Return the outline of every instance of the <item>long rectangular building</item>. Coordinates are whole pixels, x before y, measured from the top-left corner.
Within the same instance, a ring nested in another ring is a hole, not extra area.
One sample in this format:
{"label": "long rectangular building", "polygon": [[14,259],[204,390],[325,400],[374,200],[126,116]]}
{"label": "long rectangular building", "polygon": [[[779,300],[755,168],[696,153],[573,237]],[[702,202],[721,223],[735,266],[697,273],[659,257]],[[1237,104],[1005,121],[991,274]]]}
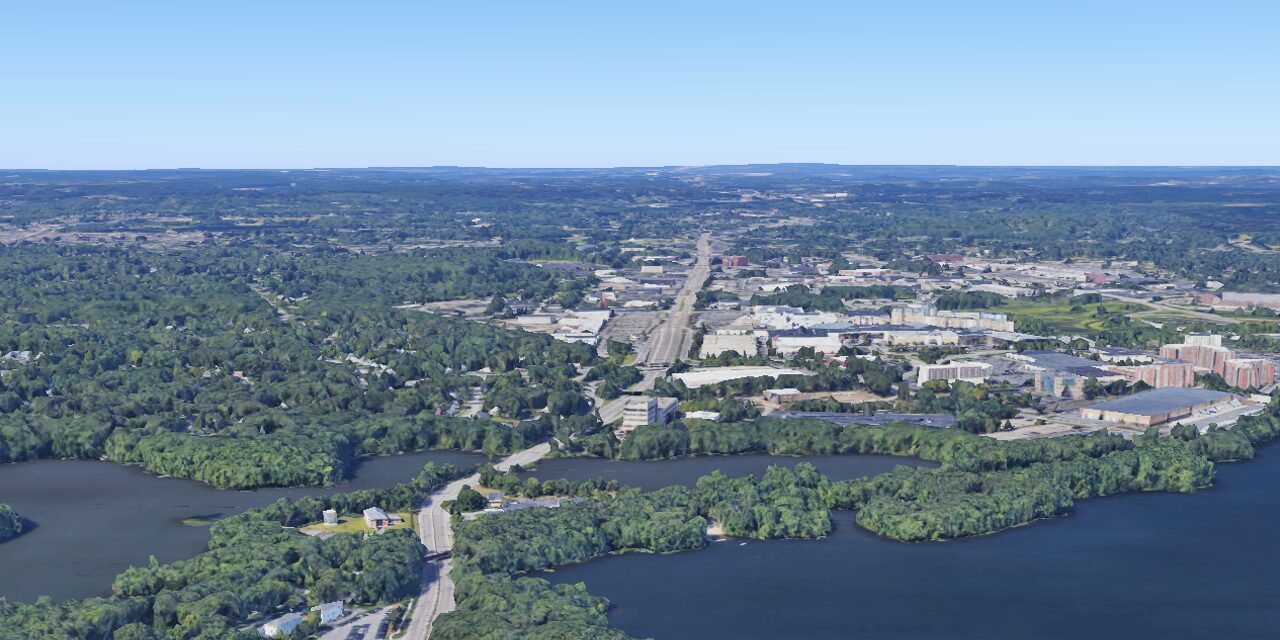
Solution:
{"label": "long rectangular building", "polygon": [[1199,388],[1172,388],[1155,389],[1081,408],[1080,413],[1083,418],[1142,427],[1156,426],[1180,419],[1199,411],[1233,401],[1235,396],[1228,393]]}

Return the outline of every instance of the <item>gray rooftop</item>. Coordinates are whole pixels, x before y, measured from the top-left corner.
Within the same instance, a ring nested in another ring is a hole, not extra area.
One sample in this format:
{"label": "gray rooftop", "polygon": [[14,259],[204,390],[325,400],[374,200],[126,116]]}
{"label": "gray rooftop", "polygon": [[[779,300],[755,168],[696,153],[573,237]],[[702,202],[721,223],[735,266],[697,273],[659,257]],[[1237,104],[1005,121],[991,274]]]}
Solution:
{"label": "gray rooftop", "polygon": [[1228,398],[1233,394],[1198,388],[1184,388],[1168,387],[1145,391],[1129,396],[1092,405],[1088,408],[1106,411],[1112,411],[1147,416],[1158,416],[1199,404]]}
{"label": "gray rooftop", "polygon": [[1054,351],[1035,350],[1037,351],[1024,351],[1019,355],[1032,358],[1031,365],[1045,369],[1060,372],[1069,373],[1083,377],[1104,377],[1117,375],[1099,368],[1100,362]]}

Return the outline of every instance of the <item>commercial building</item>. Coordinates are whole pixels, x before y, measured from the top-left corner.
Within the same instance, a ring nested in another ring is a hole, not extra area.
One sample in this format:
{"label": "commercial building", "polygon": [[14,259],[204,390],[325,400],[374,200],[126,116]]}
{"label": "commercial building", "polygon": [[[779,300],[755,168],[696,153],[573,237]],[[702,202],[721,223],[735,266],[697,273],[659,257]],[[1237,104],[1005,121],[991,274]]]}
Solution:
{"label": "commercial building", "polygon": [[928,364],[919,366],[917,374],[917,381],[922,384],[929,381],[939,380],[949,382],[962,381],[976,383],[983,383],[992,375],[993,367],[990,363],[978,362],[959,362],[948,364]]}
{"label": "commercial building", "polygon": [[1080,398],[1084,396],[1083,386],[1089,378],[1093,378],[1104,384],[1126,378],[1120,374],[1101,368],[1098,362],[1054,351],[1023,351],[1025,352],[1008,354],[1009,358],[1023,362],[1026,370],[1032,373],[1035,391],[1062,397]]}
{"label": "commercial building", "polygon": [[1236,397],[1231,394],[1198,388],[1167,388],[1151,390],[1081,408],[1080,413],[1083,418],[1140,427],[1158,426],[1234,401]]}
{"label": "commercial building", "polygon": [[731,380],[758,377],[767,377],[776,378],[783,375],[797,375],[812,376],[814,372],[792,368],[779,368],[764,366],[734,366],[730,367],[716,367],[698,368],[684,372],[672,374],[672,379],[681,381],[686,387],[691,389],[710,384],[715,384]]}
{"label": "commercial building", "polygon": [[795,329],[771,333],[770,341],[772,348],[780,355],[787,357],[793,356],[801,349],[809,347],[815,351],[828,355],[836,355],[844,345],[842,333],[838,331],[822,331],[811,329]]}
{"label": "commercial building", "polygon": [[1204,293],[1197,296],[1198,303],[1226,309],[1253,308],[1258,307],[1274,309],[1280,309],[1280,294],[1249,293],[1233,292],[1222,292],[1218,293]]}
{"label": "commercial building", "polygon": [[955,331],[943,330],[896,329],[883,331],[883,341],[890,346],[936,346],[959,345],[961,341],[961,335]]}
{"label": "commercial building", "polygon": [[648,425],[666,423],[679,401],[675,398],[646,396],[629,399],[623,409],[623,420],[620,435],[624,435],[638,427]]}
{"label": "commercial building", "polygon": [[704,336],[698,355],[699,359],[719,356],[726,352],[732,351],[742,356],[754,356],[759,355],[760,348],[757,336],[748,331],[720,331]]}
{"label": "commercial building", "polygon": [[896,324],[920,324],[953,329],[972,329],[977,328],[995,331],[1015,331],[1014,323],[1004,314],[977,312],[940,311],[930,305],[908,305],[891,309],[891,323]]}
{"label": "commercial building", "polygon": [[738,255],[733,255],[729,256],[723,256],[721,260],[722,267],[733,268],[747,267],[749,264],[747,257]]}

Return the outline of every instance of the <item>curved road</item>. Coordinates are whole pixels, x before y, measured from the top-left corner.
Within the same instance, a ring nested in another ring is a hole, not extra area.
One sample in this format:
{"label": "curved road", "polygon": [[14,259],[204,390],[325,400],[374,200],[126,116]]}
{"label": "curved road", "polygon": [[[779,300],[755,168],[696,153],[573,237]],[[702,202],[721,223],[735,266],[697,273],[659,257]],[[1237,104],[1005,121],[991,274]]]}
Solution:
{"label": "curved road", "polygon": [[[451,567],[451,559],[424,562],[423,591],[415,606],[404,637],[413,640],[424,640],[430,636],[434,621],[438,615],[454,610],[456,603],[454,597],[454,585],[448,575]],[[452,482],[432,494],[424,503],[418,514],[418,529],[422,543],[430,553],[451,550],[453,540],[450,515],[442,506],[444,502],[456,499],[463,485],[476,485],[480,479],[477,473]],[[550,444],[544,443],[511,455],[495,465],[498,470],[505,471],[517,464],[528,465],[544,457],[550,450]]]}

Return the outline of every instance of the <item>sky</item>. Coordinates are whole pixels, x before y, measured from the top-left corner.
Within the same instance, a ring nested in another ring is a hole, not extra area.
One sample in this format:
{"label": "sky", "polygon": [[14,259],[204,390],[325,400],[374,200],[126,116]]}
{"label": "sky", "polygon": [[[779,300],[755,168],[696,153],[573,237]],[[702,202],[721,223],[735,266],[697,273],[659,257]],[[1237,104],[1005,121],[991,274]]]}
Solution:
{"label": "sky", "polygon": [[803,162],[862,164],[1069,165],[1280,165],[1280,1],[1213,1],[826,1],[496,0],[391,2],[257,1],[72,2],[8,0],[0,7],[0,167],[65,169],[362,167],[385,166],[598,167]]}

